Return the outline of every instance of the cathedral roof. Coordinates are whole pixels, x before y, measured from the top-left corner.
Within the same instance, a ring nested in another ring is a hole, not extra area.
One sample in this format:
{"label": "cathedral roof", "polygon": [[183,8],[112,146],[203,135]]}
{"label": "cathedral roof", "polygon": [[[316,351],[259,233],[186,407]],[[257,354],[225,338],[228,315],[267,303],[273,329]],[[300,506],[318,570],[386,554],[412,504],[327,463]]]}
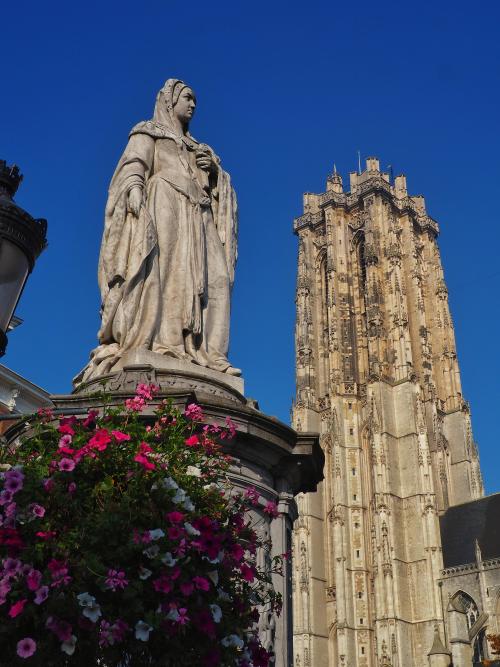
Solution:
{"label": "cathedral roof", "polygon": [[500,492],[473,501],[450,507],[440,519],[440,524],[444,567],[447,568],[476,562],[476,541],[480,550],[482,561],[500,557]]}

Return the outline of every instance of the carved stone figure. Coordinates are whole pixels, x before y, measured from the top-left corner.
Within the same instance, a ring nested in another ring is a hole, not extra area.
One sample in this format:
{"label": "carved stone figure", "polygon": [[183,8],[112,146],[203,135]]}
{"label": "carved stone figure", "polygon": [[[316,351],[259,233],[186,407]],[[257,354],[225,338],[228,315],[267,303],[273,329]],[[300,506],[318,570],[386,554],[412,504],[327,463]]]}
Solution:
{"label": "carved stone figure", "polygon": [[189,134],[189,125],[196,107],[196,98],[190,87],[178,79],[169,79],[157,95],[153,119],[136,125],[131,131],[128,143],[111,180],[105,214],[105,224],[99,261],[98,277],[102,300],[102,324],[98,334],[99,346],[92,351],[90,362],[74,380],[78,384],[117,369],[124,353],[134,350],[147,350],[179,359],[232,375],[241,375],[239,369],[233,368],[227,358],[229,334],[230,296],[237,254],[237,204],[229,175],[221,168],[219,159],[208,145],[199,143]]}

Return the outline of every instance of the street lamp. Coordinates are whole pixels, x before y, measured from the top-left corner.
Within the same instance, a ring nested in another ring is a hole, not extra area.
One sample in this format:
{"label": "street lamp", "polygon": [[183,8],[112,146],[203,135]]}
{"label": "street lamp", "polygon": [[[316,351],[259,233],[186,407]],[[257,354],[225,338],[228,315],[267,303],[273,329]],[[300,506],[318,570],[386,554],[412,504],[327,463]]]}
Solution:
{"label": "street lamp", "polygon": [[7,343],[7,331],[27,279],[33,268],[36,260],[47,244],[46,238],[47,224],[46,219],[34,219],[14,202],[13,198],[23,177],[16,166],[8,167],[5,161],[0,160],[0,357],[5,354]]}

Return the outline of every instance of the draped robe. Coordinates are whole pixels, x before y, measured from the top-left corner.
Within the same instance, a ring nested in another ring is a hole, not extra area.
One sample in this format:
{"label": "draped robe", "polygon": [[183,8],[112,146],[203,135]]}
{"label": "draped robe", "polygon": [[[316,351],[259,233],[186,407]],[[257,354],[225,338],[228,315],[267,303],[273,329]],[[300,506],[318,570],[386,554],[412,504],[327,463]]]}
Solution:
{"label": "draped robe", "polygon": [[[230,296],[237,253],[237,204],[229,175],[223,171],[216,155],[206,144],[201,145],[189,135],[177,136],[168,125],[158,122],[161,91],[153,120],[137,124],[130,134],[128,145],[118,164],[110,185],[105,217],[105,225],[99,261],[98,278],[102,299],[102,322],[98,337],[100,345],[92,352],[90,362],[75,379],[75,385],[111,371],[125,352],[140,348],[186,360],[223,372],[231,366],[227,358],[228,349]],[[217,168],[210,176],[197,167],[195,153],[201,147],[210,154]],[[138,218],[127,210],[128,194],[136,185],[142,189],[142,203]]]}

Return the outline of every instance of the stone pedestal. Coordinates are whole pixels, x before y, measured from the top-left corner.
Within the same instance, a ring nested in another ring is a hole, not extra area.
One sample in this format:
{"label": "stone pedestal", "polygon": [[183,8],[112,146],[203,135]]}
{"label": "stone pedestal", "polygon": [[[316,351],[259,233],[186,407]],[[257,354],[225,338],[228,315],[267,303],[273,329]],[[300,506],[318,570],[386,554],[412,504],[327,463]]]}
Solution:
{"label": "stone pedestal", "polygon": [[[51,397],[56,407],[64,410],[68,415],[75,411],[100,407],[98,393],[104,386],[111,397],[111,403],[117,404],[134,395],[138,383],[153,383],[161,387],[155,403],[170,397],[175,407],[182,409],[188,404],[194,402],[201,406],[207,421],[224,424],[226,417],[230,417],[237,429],[237,436],[226,445],[227,452],[235,459],[230,474],[236,488],[245,488],[253,484],[264,499],[274,501],[278,506],[279,516],[274,519],[256,509],[254,519],[256,530],[263,536],[271,535],[274,555],[290,552],[292,524],[298,514],[294,498],[297,493],[314,491],[322,477],[324,457],[316,434],[298,433],[275,418],[263,414],[254,400],[244,398],[243,380],[177,360],[147,352],[137,351],[125,356],[116,372],[82,385],[72,395],[55,395]],[[286,561],[284,577],[276,576],[274,583],[283,598],[283,610],[279,618],[263,610],[259,624],[262,640],[266,648],[272,648],[276,654],[276,667],[291,667],[293,660],[292,646],[291,563]],[[154,403],[148,409],[151,414]]]}

